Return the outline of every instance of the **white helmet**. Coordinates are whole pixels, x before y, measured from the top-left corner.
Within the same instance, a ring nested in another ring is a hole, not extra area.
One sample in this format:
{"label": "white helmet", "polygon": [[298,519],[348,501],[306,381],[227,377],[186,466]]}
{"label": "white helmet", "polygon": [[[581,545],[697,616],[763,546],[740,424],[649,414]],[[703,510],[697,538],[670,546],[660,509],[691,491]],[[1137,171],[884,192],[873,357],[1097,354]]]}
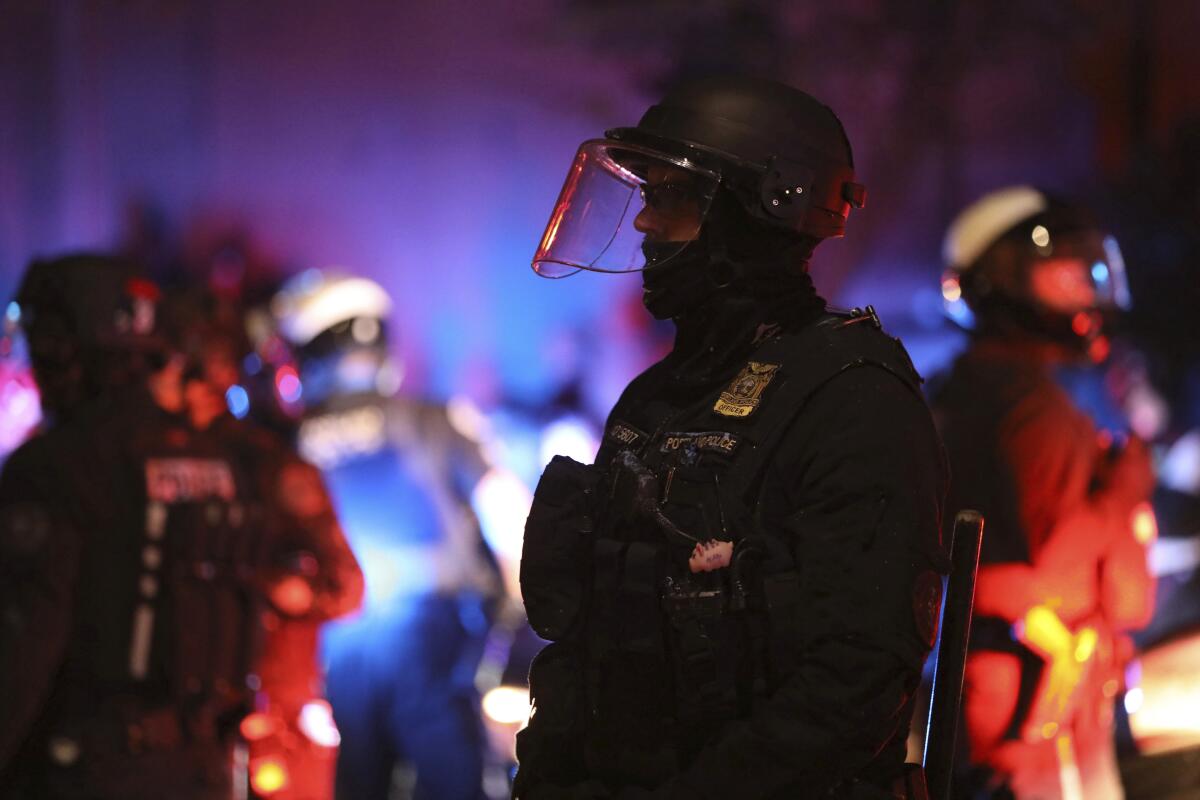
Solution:
{"label": "white helmet", "polygon": [[385,320],[392,309],[392,300],[383,287],[369,279],[347,275],[334,268],[326,270],[309,269],[289,280],[272,301],[271,308],[281,333],[293,346],[304,347],[320,334],[337,326],[358,319]]}
{"label": "white helmet", "polygon": [[949,226],[943,245],[944,273],[941,285],[947,314],[956,322],[971,330],[1010,330],[1014,328],[1089,351],[1101,335],[1101,313],[1129,308],[1129,297],[1123,260],[1115,239],[1105,232],[1086,208],[1063,201],[1033,187],[1021,185],[990,192],[962,211]]}
{"label": "white helmet", "polygon": [[308,270],[289,280],[271,302],[271,311],[277,330],[290,345],[297,359],[306,404],[320,404],[337,396],[392,395],[398,390],[402,377],[402,367],[389,355],[386,334],[387,317],[392,307],[391,298],[380,284],[365,278],[350,276],[334,268],[327,270]]}

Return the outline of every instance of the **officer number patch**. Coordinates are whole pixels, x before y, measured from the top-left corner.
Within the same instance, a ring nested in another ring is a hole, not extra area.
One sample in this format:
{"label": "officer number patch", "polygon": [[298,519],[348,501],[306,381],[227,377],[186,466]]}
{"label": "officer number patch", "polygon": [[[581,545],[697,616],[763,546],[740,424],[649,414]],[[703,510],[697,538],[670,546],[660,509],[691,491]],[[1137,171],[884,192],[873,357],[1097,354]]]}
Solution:
{"label": "officer number patch", "polygon": [[605,438],[610,439],[627,448],[634,448],[641,442],[645,440],[646,434],[629,424],[621,421],[614,421],[605,433]]}
{"label": "officer number patch", "polygon": [[762,394],[779,369],[780,365],[750,361],[721,394],[713,409],[718,414],[731,417],[747,417],[759,407]]}

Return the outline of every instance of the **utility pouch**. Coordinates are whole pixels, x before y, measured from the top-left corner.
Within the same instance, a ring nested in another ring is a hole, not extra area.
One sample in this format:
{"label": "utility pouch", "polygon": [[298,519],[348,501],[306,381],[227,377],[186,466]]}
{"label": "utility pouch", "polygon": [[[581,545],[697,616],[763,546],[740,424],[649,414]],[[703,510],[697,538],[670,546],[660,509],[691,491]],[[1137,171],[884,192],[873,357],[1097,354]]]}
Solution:
{"label": "utility pouch", "polygon": [[738,664],[743,648],[740,619],[731,611],[729,593],[720,577],[706,575],[698,577],[668,578],[663,591],[663,607],[669,622],[676,712],[679,722],[685,727],[735,718],[740,710]]}
{"label": "utility pouch", "polygon": [[532,710],[528,725],[517,734],[516,751],[520,767],[514,788],[514,796],[522,796],[523,790],[540,783],[569,784],[582,780],[585,772],[583,758],[585,707],[582,663],[574,647],[565,643],[551,643],[536,656],[530,668],[529,681]]}
{"label": "utility pouch", "polygon": [[564,456],[556,456],[546,468],[539,482],[525,529],[520,570],[520,585],[528,619],[533,630],[543,639],[555,642],[568,634],[579,617],[587,596],[587,579],[594,527],[594,495],[600,472],[596,467],[582,464]]}

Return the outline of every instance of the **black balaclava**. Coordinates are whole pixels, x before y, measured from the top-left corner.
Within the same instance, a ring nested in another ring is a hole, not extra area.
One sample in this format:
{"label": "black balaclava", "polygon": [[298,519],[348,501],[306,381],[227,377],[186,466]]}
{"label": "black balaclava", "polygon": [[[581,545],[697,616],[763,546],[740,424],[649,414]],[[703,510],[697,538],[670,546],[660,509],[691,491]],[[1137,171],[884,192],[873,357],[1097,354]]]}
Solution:
{"label": "black balaclava", "polygon": [[[806,266],[819,240],[752,219],[734,195],[722,189],[717,195],[697,239],[661,265],[648,268],[643,274],[643,302],[654,317],[673,320],[678,330],[674,353],[690,364],[693,354],[706,361],[718,362],[754,341],[762,324],[791,328],[804,323],[824,308],[826,302],[817,294]],[[674,250],[678,245],[646,242],[643,247],[649,264],[653,264],[658,251]]]}

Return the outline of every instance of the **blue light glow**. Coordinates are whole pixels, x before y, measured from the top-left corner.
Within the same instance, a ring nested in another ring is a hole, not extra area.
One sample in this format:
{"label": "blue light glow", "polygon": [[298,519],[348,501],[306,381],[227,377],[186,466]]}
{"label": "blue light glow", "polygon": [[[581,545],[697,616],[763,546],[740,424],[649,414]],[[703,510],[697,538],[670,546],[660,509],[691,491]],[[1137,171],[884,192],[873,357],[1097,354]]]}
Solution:
{"label": "blue light glow", "polygon": [[1099,261],[1094,263],[1091,269],[1092,276],[1095,284],[1100,285],[1106,284],[1109,279],[1109,271],[1108,266],[1103,262]]}
{"label": "blue light glow", "polygon": [[243,371],[249,376],[255,376],[261,371],[263,364],[261,358],[255,353],[249,353],[243,361]]}
{"label": "blue light glow", "polygon": [[242,386],[235,384],[228,389],[225,395],[226,402],[230,411],[236,418],[241,419],[245,417],[249,411],[250,407],[250,400],[247,392]]}
{"label": "blue light glow", "polygon": [[21,314],[21,309],[19,304],[15,301],[10,301],[7,306],[6,313],[6,317],[9,322],[15,324],[19,321]]}
{"label": "blue light glow", "polygon": [[975,325],[975,319],[973,313],[965,301],[958,299],[953,301],[945,300],[943,306],[947,317],[962,328],[966,330],[973,330]]}

